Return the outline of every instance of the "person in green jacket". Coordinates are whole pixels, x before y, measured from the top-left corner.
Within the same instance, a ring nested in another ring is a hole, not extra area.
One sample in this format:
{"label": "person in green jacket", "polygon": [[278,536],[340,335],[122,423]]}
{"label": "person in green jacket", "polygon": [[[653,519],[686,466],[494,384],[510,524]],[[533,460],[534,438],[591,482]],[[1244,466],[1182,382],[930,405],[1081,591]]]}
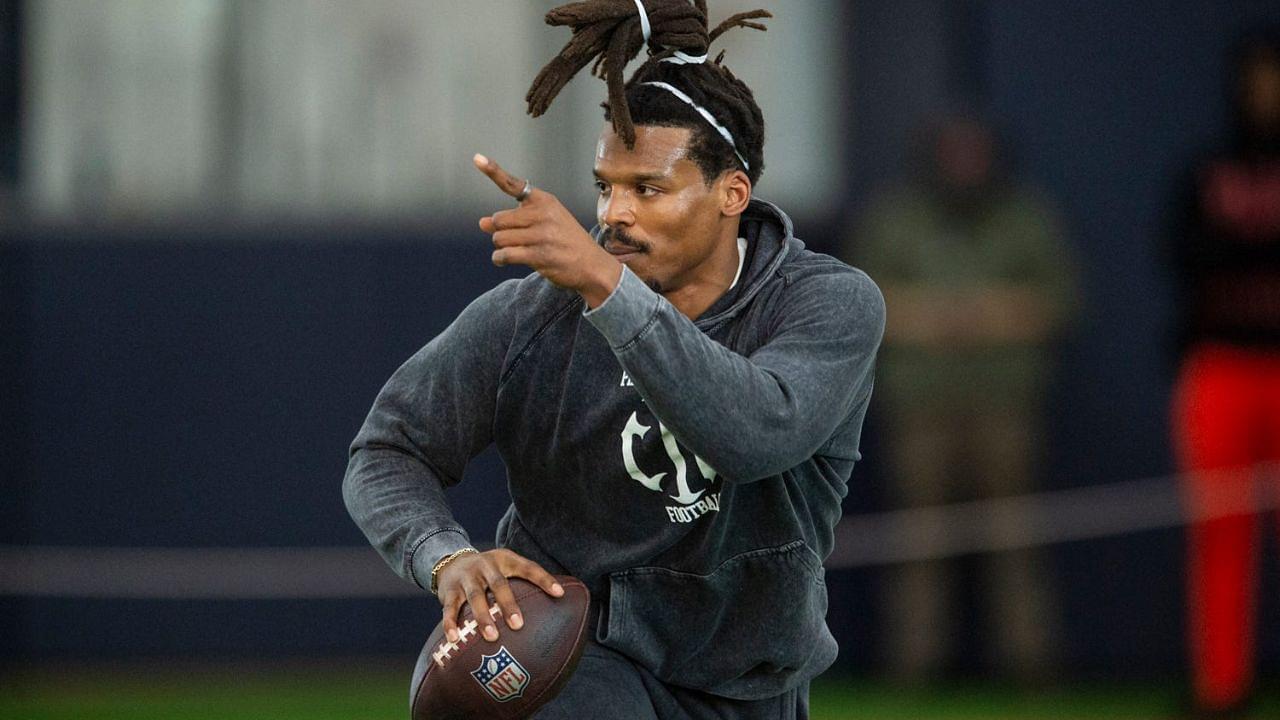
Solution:
{"label": "person in green jacket", "polygon": [[[1063,242],[1060,222],[1047,202],[1020,185],[1004,170],[993,129],[970,116],[945,117],[928,132],[919,172],[907,182],[876,197],[845,245],[844,256],[865,269],[882,288],[887,308],[886,334],[877,373],[877,394],[888,428],[892,481],[888,499],[905,508],[1025,493],[1037,485],[1044,395],[1050,374],[1053,343],[1075,306],[1072,264]],[[1020,550],[985,556],[979,580],[989,614],[987,626],[998,668],[1028,679],[1044,674],[1051,663],[1054,607],[1041,562],[1032,550]],[[888,670],[902,679],[924,679],[945,668],[957,626],[953,616],[959,569],[956,562],[928,561],[893,569],[887,585]],[[998,537],[1016,538],[1030,518],[993,518],[988,530]]]}

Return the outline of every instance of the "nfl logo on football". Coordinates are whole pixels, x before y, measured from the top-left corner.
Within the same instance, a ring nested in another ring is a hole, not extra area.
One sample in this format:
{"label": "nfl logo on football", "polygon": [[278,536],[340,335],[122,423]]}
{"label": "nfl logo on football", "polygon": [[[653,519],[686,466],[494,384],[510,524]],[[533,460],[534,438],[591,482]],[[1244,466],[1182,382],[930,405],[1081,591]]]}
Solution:
{"label": "nfl logo on football", "polygon": [[483,655],[480,667],[470,673],[497,702],[504,702],[521,697],[531,677],[524,668],[503,645],[495,655]]}

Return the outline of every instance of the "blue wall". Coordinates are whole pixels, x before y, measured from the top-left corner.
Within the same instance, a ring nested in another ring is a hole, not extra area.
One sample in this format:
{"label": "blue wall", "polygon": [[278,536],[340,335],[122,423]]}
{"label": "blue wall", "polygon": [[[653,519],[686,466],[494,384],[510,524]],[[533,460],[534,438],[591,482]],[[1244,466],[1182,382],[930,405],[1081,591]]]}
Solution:
{"label": "blue wall", "polygon": [[27,445],[21,465],[34,482],[27,490],[28,543],[80,545],[299,545],[359,541],[337,495],[347,447],[379,387],[399,363],[445,326],[467,302],[504,275],[488,264],[484,242],[357,241],[352,238],[302,236],[247,239],[242,233],[200,237],[97,237],[87,242],[42,236],[18,250],[26,267],[22,391],[26,401]]}
{"label": "blue wall", "polygon": [[[456,241],[423,239],[385,228],[315,233],[254,228],[201,234],[152,232],[114,234],[41,232],[0,243],[4,433],[0,542],[42,545],[152,547],[360,545],[365,542],[343,509],[339,488],[348,446],[380,386],[398,365],[448,323],[474,297],[510,273],[489,265],[487,242],[477,230]],[[8,598],[0,601],[6,640],[0,653],[121,655],[226,652],[263,654],[318,651],[370,652],[409,647],[419,642],[428,599],[367,602],[298,602],[58,601]],[[495,456],[485,455],[470,468],[466,501],[457,504],[459,518],[485,540],[504,506],[504,472]]]}

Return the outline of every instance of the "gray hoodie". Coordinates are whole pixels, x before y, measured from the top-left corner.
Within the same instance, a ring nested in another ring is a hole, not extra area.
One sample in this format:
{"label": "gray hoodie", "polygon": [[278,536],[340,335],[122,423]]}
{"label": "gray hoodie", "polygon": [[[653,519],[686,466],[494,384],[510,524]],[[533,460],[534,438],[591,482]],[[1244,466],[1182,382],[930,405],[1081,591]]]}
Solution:
{"label": "gray hoodie", "polygon": [[495,442],[507,468],[511,505],[499,525],[497,543],[541,564],[552,573],[570,573],[586,582],[600,608],[595,640],[632,658],[666,682],[737,699],[759,699],[783,693],[831,665],[838,649],[825,623],[827,601],[822,560],[830,553],[872,388],[874,358],[883,332],[884,304],[876,285],[861,271],[804,248],[781,209],[754,199],[740,223],[748,247],[740,281],[693,322],[627,269],[606,302],[588,312],[579,294],[557,288],[537,274],[504,282],[472,302],[449,327],[401,366],[382,389],[354,443],[343,487],[347,507],[360,528],[398,574],[425,587],[437,559],[471,543],[448,509],[443,488],[459,482],[467,461]]}

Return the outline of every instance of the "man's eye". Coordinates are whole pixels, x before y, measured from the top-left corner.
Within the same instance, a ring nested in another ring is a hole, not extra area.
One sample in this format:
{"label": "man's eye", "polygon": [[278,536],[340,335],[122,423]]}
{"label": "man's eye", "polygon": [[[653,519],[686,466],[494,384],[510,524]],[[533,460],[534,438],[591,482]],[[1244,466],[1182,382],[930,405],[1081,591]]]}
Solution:
{"label": "man's eye", "polygon": [[608,191],[608,186],[601,181],[596,181],[594,184],[596,189],[598,193],[602,194],[606,194]]}
{"label": "man's eye", "polygon": [[649,186],[642,185],[637,187],[637,194],[643,196],[653,195],[657,193],[656,189]]}

